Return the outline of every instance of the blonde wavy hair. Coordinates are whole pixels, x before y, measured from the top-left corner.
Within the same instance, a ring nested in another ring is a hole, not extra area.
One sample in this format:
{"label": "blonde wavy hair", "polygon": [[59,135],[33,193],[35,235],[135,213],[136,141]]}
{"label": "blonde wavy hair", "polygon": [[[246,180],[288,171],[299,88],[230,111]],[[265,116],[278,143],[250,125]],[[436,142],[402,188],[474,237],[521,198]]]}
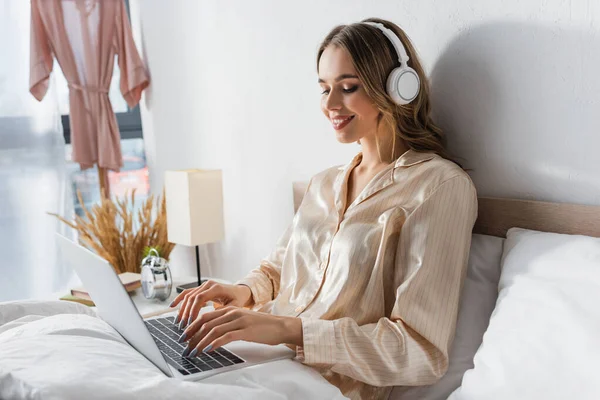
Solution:
{"label": "blonde wavy hair", "polygon": [[[432,121],[429,83],[415,49],[405,32],[395,24],[389,21],[377,18],[369,18],[358,23],[337,26],[330,31],[319,47],[317,55],[317,74],[319,70],[319,61],[325,49],[331,45],[345,49],[349,54],[359,77],[364,86],[366,92],[380,112],[376,130],[383,124],[394,133],[392,141],[392,159],[396,159],[401,155],[394,155],[396,137],[403,139],[411,149],[422,152],[431,151],[459,165],[447,151],[445,137],[441,129]],[[361,22],[378,22],[391,30],[398,36],[405,48],[409,58],[408,65],[416,71],[421,81],[418,97],[407,105],[397,105],[386,92],[386,82],[388,74],[399,65],[398,57],[393,46],[387,37],[378,28]],[[381,159],[381,150],[376,136],[378,152]]]}

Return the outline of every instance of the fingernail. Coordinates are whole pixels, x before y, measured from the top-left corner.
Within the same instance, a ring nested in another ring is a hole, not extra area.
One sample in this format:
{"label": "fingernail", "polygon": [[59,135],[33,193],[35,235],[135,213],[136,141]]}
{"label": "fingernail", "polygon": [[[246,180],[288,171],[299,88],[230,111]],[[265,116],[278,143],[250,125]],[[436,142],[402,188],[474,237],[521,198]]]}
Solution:
{"label": "fingernail", "polygon": [[192,318],[193,320],[192,316],[190,316],[187,322],[187,325],[190,325],[192,322]]}
{"label": "fingernail", "polygon": [[180,337],[178,340],[178,343],[180,343],[184,342],[187,337],[187,334],[184,332]]}
{"label": "fingernail", "polygon": [[174,322],[174,324],[179,324],[180,320],[179,314],[175,319]]}
{"label": "fingernail", "polygon": [[204,348],[203,351],[203,352],[207,352],[211,350],[212,349],[212,345],[209,344],[209,345]]}
{"label": "fingernail", "polygon": [[182,330],[185,326],[185,320],[181,320],[181,322],[179,324],[179,329]]}
{"label": "fingernail", "polygon": [[187,357],[187,356],[189,353],[191,349],[190,348],[188,344],[184,350],[181,355],[183,357]]}
{"label": "fingernail", "polygon": [[197,348],[195,349],[190,353],[188,357],[191,358],[192,358],[198,353],[198,349]]}
{"label": "fingernail", "polygon": [[169,307],[173,307],[175,301],[173,300],[169,305]]}

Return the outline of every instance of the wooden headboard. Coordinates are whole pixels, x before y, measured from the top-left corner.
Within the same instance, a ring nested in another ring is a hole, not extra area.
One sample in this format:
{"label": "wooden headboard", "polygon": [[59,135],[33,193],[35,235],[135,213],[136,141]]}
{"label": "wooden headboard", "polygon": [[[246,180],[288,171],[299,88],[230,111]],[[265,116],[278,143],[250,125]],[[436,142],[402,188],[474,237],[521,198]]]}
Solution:
{"label": "wooden headboard", "polygon": [[[595,237],[600,237],[600,206],[593,206],[562,203],[558,203],[502,198],[478,197],[478,218],[473,229],[474,233],[496,236],[505,238],[508,228],[516,227],[547,232],[570,234],[577,234]],[[293,182],[294,212],[298,209],[307,186],[308,182]]]}

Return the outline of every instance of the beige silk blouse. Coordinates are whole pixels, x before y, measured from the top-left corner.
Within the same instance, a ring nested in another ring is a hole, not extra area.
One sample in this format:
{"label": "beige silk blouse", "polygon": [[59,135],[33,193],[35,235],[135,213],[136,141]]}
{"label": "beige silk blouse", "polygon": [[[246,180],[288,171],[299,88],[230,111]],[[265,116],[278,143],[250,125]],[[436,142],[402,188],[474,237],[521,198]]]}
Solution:
{"label": "beige silk blouse", "polygon": [[430,385],[443,376],[448,367],[448,354],[454,336],[460,295],[466,271],[472,231],[477,215],[477,194],[470,177],[457,165],[434,153],[408,150],[394,162],[374,176],[344,213],[349,173],[361,161],[362,153],[357,154],[348,165],[327,169],[311,178],[300,206],[291,223],[270,255],[260,262],[260,266],[239,282],[250,287],[255,304],[254,309],[278,315],[301,317],[303,326],[303,346],[296,349],[298,360],[315,368],[346,396],[357,399],[386,398],[394,385]]}

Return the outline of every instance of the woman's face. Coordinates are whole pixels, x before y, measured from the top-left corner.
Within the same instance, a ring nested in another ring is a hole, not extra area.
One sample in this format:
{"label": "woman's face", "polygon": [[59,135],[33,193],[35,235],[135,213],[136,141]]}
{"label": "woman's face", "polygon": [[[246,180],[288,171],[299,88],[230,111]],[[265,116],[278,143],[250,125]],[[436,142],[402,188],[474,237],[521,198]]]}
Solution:
{"label": "woman's face", "polygon": [[321,106],[322,111],[331,123],[335,131],[338,141],[342,143],[354,143],[364,137],[371,136],[376,134],[378,110],[367,95],[352,63],[350,56],[345,49],[334,46],[328,46],[323,52],[319,61],[319,83],[322,89]]}

